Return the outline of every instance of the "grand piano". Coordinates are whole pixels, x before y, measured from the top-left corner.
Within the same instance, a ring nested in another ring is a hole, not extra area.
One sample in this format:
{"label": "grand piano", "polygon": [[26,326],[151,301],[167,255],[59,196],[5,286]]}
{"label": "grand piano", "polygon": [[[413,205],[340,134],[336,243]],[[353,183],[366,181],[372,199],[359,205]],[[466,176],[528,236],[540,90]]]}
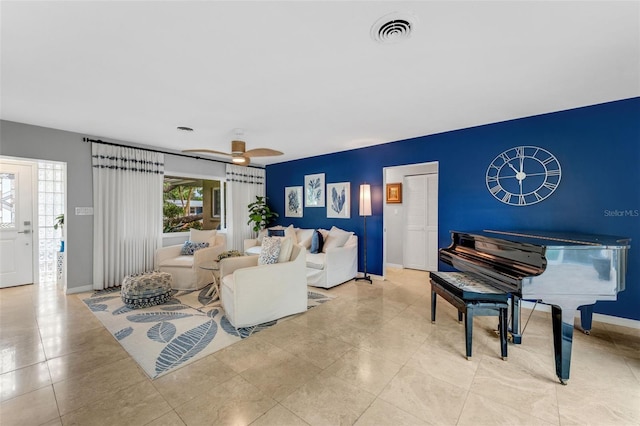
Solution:
{"label": "grand piano", "polygon": [[566,384],[569,376],[575,312],[578,308],[592,305],[597,301],[616,300],[617,293],[624,290],[628,251],[630,239],[621,237],[597,235],[543,232],[519,232],[485,230],[474,232],[451,231],[452,245],[440,250],[439,256],[442,261],[461,271],[476,274],[487,279],[495,286],[511,294],[512,305],[511,314],[511,329],[515,343],[520,343],[520,299],[532,300],[551,305],[556,374],[562,384]]}

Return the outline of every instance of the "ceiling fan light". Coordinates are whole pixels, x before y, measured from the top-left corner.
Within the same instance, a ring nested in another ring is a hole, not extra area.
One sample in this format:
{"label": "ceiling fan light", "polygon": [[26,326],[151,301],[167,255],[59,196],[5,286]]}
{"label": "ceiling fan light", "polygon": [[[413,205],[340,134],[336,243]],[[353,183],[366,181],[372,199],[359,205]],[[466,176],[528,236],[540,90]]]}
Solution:
{"label": "ceiling fan light", "polygon": [[232,158],[232,162],[237,163],[245,163],[245,158],[241,156],[235,156]]}

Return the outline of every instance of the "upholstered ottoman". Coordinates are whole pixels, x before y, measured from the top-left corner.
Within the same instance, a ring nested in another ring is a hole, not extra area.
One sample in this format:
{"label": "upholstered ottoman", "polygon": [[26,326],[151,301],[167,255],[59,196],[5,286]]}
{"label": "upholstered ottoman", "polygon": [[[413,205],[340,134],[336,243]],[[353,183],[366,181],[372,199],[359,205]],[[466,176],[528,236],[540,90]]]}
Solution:
{"label": "upholstered ottoman", "polygon": [[172,277],[170,273],[155,271],[126,276],[122,282],[121,291],[121,298],[127,307],[136,309],[153,306],[165,303],[171,298],[172,290]]}

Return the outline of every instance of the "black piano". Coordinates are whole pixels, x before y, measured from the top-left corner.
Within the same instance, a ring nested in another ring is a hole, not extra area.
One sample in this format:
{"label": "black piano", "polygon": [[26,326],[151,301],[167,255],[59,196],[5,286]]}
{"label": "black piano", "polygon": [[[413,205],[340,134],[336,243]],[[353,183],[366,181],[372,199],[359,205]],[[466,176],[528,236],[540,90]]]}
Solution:
{"label": "black piano", "polygon": [[[627,254],[631,239],[611,236],[544,232],[517,232],[485,230],[474,232],[451,231],[452,245],[439,251],[440,260],[461,271],[477,274],[491,281],[493,285],[511,294],[511,330],[515,344],[520,342],[520,299],[532,300],[551,305],[556,374],[563,385],[569,378],[574,318],[576,311],[579,307],[591,306],[597,301],[616,300],[617,293],[624,290],[627,264]],[[590,324],[590,318],[585,324]]]}

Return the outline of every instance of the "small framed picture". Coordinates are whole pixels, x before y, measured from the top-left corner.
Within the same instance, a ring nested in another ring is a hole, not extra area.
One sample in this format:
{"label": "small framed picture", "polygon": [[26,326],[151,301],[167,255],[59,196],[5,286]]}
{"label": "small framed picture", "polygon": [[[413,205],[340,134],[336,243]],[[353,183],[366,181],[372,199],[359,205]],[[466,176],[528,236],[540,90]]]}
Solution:
{"label": "small framed picture", "polygon": [[343,182],[341,183],[331,183],[326,185],[327,193],[327,218],[343,218],[347,219],[350,218],[350,182]]}
{"label": "small framed picture", "polygon": [[402,183],[392,183],[386,185],[386,203],[402,203]]}
{"label": "small framed picture", "polygon": [[303,200],[302,196],[303,186],[297,186],[295,187],[285,187],[285,217],[296,217],[300,218],[303,217]]}
{"label": "small framed picture", "polygon": [[325,173],[319,173],[321,174],[305,175],[305,207],[325,207]]}

